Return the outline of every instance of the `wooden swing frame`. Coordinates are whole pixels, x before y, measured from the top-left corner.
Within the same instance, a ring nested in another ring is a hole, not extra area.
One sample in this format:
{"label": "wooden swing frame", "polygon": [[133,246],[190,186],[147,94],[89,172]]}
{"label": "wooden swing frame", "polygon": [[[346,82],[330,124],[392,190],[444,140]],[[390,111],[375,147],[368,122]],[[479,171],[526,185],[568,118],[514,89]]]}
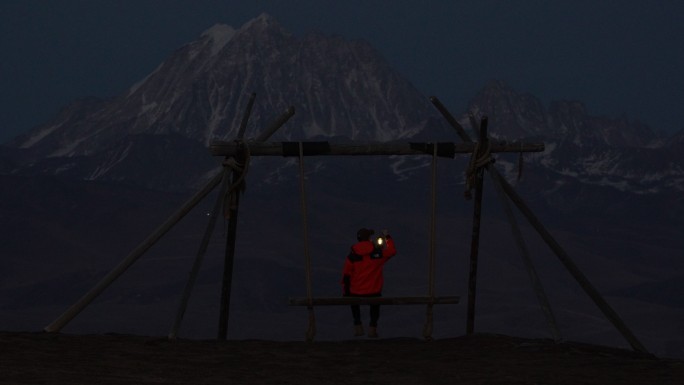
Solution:
{"label": "wooden swing frame", "polygon": [[550,307],[532,264],[507,200],[507,196],[536,230],[570,273],[608,319],[636,351],[648,353],[645,348],[577,267],[560,245],[554,239],[507,181],[501,176],[492,163],[491,153],[506,152],[519,153],[544,151],[544,145],[537,143],[491,143],[487,135],[487,118],[483,117],[478,128],[475,118],[470,116],[472,128],[478,132],[479,140],[476,144],[436,97],[430,97],[431,101],[462,139],[462,143],[355,143],[339,145],[326,142],[286,142],[274,143],[266,141],[294,114],[294,107],[290,107],[266,128],[255,140],[246,142],[243,138],[255,98],[253,93],[250,98],[235,141],[229,142],[213,142],[209,149],[214,156],[224,156],[223,169],[214,176],[175,213],[138,246],[87,293],[44,329],[47,332],[58,332],[82,311],[218,185],[222,186],[182,297],[169,338],[175,339],[214,226],[219,209],[223,205],[225,215],[229,218],[219,319],[218,340],[226,340],[233,270],[239,200],[251,156],[299,156],[304,237],[307,268],[307,281],[310,281],[310,258],[308,251],[303,165],[303,156],[340,155],[432,155],[433,189],[430,252],[430,289],[427,297],[391,297],[369,298],[348,297],[332,298],[314,298],[308,283],[306,299],[290,299],[290,305],[309,307],[309,328],[306,339],[313,339],[315,332],[314,306],[327,306],[376,303],[391,305],[428,304],[428,318],[423,335],[430,339],[431,331],[432,304],[458,303],[459,297],[436,297],[434,291],[435,170],[437,157],[454,157],[456,153],[471,154],[468,176],[468,185],[475,189],[474,213],[471,245],[466,334],[474,333],[476,283],[482,198],[483,174],[488,171],[503,202],[504,207],[539,301],[556,340],[561,339]]}

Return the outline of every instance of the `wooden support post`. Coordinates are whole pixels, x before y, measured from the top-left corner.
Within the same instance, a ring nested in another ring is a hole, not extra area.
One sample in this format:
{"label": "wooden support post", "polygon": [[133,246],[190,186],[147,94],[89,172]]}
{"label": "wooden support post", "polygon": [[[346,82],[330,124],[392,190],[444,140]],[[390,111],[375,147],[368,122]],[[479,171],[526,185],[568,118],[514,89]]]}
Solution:
{"label": "wooden support post", "polygon": [[436,259],[436,239],[437,225],[436,212],[437,188],[436,184],[437,170],[437,149],[435,144],[432,160],[431,171],[431,194],[430,217],[429,259],[429,297],[435,297],[435,281]]}
{"label": "wooden support post", "polygon": [[451,114],[441,102],[437,97],[432,96],[429,99],[438,110],[452,127],[456,130],[462,141],[468,143],[472,143],[472,140],[465,130]]}
{"label": "wooden support post", "polygon": [[228,187],[230,176],[227,168],[224,168],[222,175],[222,186],[217,196],[216,202],[210,215],[211,215],[201,243],[192,267],[189,278],[187,282],[182,296],[180,302],[174,323],[168,337],[171,340],[175,340],[177,336],[192,291],[210,240],[214,230],[217,217],[220,215],[221,204],[223,201],[223,197]]}
{"label": "wooden support post", "polygon": [[492,179],[493,184],[502,204],[502,206],[511,226],[512,234],[524,263],[540,306],[543,312],[550,329],[553,337],[556,342],[560,341],[562,337],[557,325],[552,309],[544,290],[529,253],[528,249],[516,220],[514,214],[502,185],[500,172],[499,174],[492,163],[487,168]]}
{"label": "wooden support post", "polygon": [[[503,177],[499,177],[502,186],[507,194],[520,211],[527,219],[530,224],[535,228],[542,238],[556,255],[565,267],[608,319],[631,345],[633,349],[645,353],[649,353],[646,349],[621,319],[584,275],[561,246],[556,241],[513,188]],[[493,167],[492,172],[498,172]]]}
{"label": "wooden support post", "polygon": [[313,297],[311,260],[308,237],[307,207],[306,202],[306,195],[305,182],[303,148],[302,144],[300,141],[299,152],[300,191],[300,199],[302,214],[303,250],[304,248],[305,264],[305,268],[306,290],[308,303],[307,307],[309,316],[309,321],[306,336],[307,341],[313,341],[316,333],[315,316],[313,306]]}
{"label": "wooden support post", "polygon": [[[218,340],[227,340],[227,332],[230,308],[231,292],[236,240],[239,203],[244,170],[240,170],[234,169],[232,175],[232,182],[231,191],[227,192],[233,196],[229,198],[224,201],[229,207],[223,211],[229,214],[229,219],[226,241],[226,245],[220,307],[218,331]],[[252,93],[249,100],[241,122],[236,140],[239,147],[235,157],[232,159],[239,159],[238,163],[244,166],[246,164],[244,148],[242,142],[246,129],[256,95]]]}
{"label": "wooden support post", "polygon": [[170,217],[139,245],[118,265],[112,270],[94,287],[53,322],[44,329],[47,332],[58,332],[76,316],[120,276],[180,220],[220,183],[223,174],[219,172],[200,190],[195,194],[176,212]]}
{"label": "wooden support post", "polygon": [[[240,193],[240,185],[244,176],[242,171],[234,170],[232,175],[233,179],[234,197],[233,201],[229,202],[230,206],[228,210],[229,220],[227,232],[225,257],[219,319],[218,340],[227,340],[227,333],[229,317],[232,280],[237,230],[237,222]],[[242,120],[236,141],[234,141],[233,153],[227,154],[223,154],[228,158],[238,159],[245,165],[245,150],[243,139],[246,129],[247,124],[255,98],[255,94],[252,94]],[[267,140],[284,124],[293,116],[295,112],[294,107],[290,107],[267,127],[265,131],[256,138],[259,143]]]}
{"label": "wooden support post", "polygon": [[[484,168],[477,168],[475,171],[475,193],[473,223],[470,260],[467,317],[466,334],[474,334],[475,309],[476,295],[477,273],[479,248],[480,228],[483,189],[483,174]],[[487,129],[487,119],[485,116],[481,122],[480,134],[479,139],[478,153],[473,155],[476,159],[482,156],[487,147],[488,142]]]}
{"label": "wooden support post", "polygon": [[[431,168],[431,194],[430,217],[429,257],[429,272],[428,277],[429,289],[428,293],[430,298],[435,298],[435,280],[436,258],[436,194],[437,156],[437,147],[436,143],[433,147],[433,152]],[[426,313],[426,322],[423,331],[423,337],[427,340],[432,340],[433,324],[433,303],[431,302],[427,304]]]}
{"label": "wooden support post", "polygon": [[288,120],[295,114],[295,110],[294,106],[291,106],[286,110],[267,127],[255,140],[255,142],[263,142],[267,140]]}
{"label": "wooden support post", "polygon": [[[237,188],[232,202],[230,203],[228,224],[226,240],[226,245],[222,283],[220,309],[219,317],[218,336],[218,340],[226,340],[230,309],[232,281],[236,242],[237,226],[240,193],[239,188]],[[232,180],[233,184],[236,184],[242,176],[240,172],[233,171]]]}

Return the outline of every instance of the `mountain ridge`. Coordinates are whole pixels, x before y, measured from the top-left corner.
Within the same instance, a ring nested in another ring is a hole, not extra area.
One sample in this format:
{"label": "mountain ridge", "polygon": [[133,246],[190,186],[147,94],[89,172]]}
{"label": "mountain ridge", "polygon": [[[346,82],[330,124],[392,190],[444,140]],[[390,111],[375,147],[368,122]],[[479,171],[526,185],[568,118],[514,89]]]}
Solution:
{"label": "mountain ridge", "polygon": [[[198,39],[179,48],[146,77],[119,96],[106,100],[84,99],[67,106],[51,121],[16,138],[4,146],[19,150],[0,151],[5,172],[60,174],[82,179],[125,180],[126,169],[137,174],[120,157],[121,165],[113,164],[101,154],[110,153],[127,136],[146,134],[165,136],[173,133],[176,151],[195,154],[197,159],[188,159],[198,176],[183,176],[180,181],[160,180],[157,188],[195,188],[215,166],[195,149],[217,139],[230,141],[235,135],[250,93],[258,94],[247,129],[248,139],[289,106],[295,106],[296,113],[275,136],[274,140],[329,138],[356,140],[455,140],[456,136],[424,96],[399,74],[364,40],[350,41],[311,32],[299,38],[289,33],[271,16],[263,14],[237,28],[218,23],[203,32]],[[471,127],[468,115],[489,117],[491,137],[504,140],[523,139],[546,142],[545,153],[525,156],[534,164],[551,173],[575,179],[578,183],[603,184],[638,194],[654,194],[662,189],[684,191],[684,155],[679,151],[682,134],[666,138],[638,121],[589,115],[580,101],[552,101],[547,108],[533,95],[516,91],[499,79],[488,83],[471,101],[459,120],[464,127]],[[173,164],[175,154],[150,153],[149,164]],[[157,177],[149,173],[129,178],[128,182],[152,187],[149,181]],[[513,165],[502,159],[507,170],[514,170]],[[188,140],[183,150],[182,138]]]}

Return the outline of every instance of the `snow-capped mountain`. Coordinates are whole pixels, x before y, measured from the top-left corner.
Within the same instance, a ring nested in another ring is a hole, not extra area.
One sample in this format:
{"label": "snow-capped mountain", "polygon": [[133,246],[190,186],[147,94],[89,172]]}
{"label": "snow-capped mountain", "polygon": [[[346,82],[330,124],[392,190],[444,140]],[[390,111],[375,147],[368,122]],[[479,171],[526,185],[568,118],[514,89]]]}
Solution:
{"label": "snow-capped mountain", "polygon": [[[216,139],[229,140],[235,136],[251,93],[257,94],[246,137],[254,137],[288,107],[294,105],[296,113],[273,139],[306,139],[316,137],[340,137],[352,140],[390,140],[416,136],[428,126],[444,131],[445,125],[424,96],[391,68],[368,43],[314,34],[296,38],[286,31],[270,16],[262,15],[236,30],[226,25],[215,25],[203,33],[199,39],[180,48],[150,74],[123,94],[110,100],[83,100],[66,107],[55,119],[10,142],[8,146],[22,150],[22,160],[14,173],[66,175],[77,179],[120,181],[160,189],[197,185],[216,164],[207,156],[191,158],[186,155]],[[150,142],[140,135],[173,136],[162,140],[175,143],[173,151],[149,151],[143,145],[126,147],[127,143]],[[131,163],[160,164],[178,162],[180,153],[193,172],[182,174],[167,167],[143,172]]]}
{"label": "snow-capped mountain", "polygon": [[[264,14],[237,29],[219,24],[208,29],[196,40],[178,49],[154,71],[123,94],[109,100],[88,99],[75,102],[65,108],[51,121],[9,142],[11,157],[4,150],[0,167],[14,173],[65,175],[76,179],[126,182],[158,189],[193,187],[203,180],[216,163],[201,153],[212,140],[231,140],[236,134],[249,96],[254,92],[257,96],[247,133],[248,138],[255,136],[288,107],[294,105],[296,113],[273,139],[345,138],[349,140],[398,140],[412,138],[427,140],[458,140],[427,99],[399,74],[367,43],[312,33],[302,37],[293,36],[281,27],[275,19]],[[535,96],[515,91],[502,82],[493,81],[474,97],[460,122],[466,127],[471,126],[466,114],[489,117],[492,138],[544,141],[546,145],[545,153],[525,157],[544,170],[583,184],[604,185],[638,194],[656,193],[662,189],[684,190],[684,167],[676,136],[668,141],[643,124],[623,118],[613,119],[589,115],[580,101],[555,101],[547,107]],[[402,160],[391,165],[396,175],[427,164]],[[502,158],[499,164],[512,174],[516,166]],[[165,168],[179,162],[185,166],[180,169]]]}
{"label": "snow-capped mountain", "polygon": [[[219,24],[208,29],[196,40],[180,48],[150,74],[123,94],[110,100],[90,100],[78,101],[67,107],[53,120],[10,142],[9,146],[26,150],[33,163],[50,158],[50,165],[31,166],[39,172],[79,174],[82,179],[112,179],[112,171],[131,154],[119,151],[116,159],[109,159],[107,164],[92,164],[94,158],[100,158],[114,147],[136,135],[179,135],[206,147],[214,139],[230,140],[235,136],[251,93],[256,93],[257,97],[251,116],[247,136],[254,136],[290,106],[295,106],[296,114],[275,138],[345,137],[354,140],[394,140],[414,136],[425,128],[430,119],[437,120],[437,116],[427,100],[405,79],[393,70],[368,43],[314,34],[296,37],[286,31],[271,17],[264,14],[237,29]],[[83,156],[92,167],[84,167],[74,160]]]}
{"label": "snow-capped mountain", "polygon": [[[488,116],[491,137],[504,140],[523,139],[544,141],[546,148],[544,153],[527,157],[535,164],[561,179],[570,178],[582,184],[610,186],[621,191],[639,194],[652,194],[664,190],[684,191],[684,159],[679,151],[675,151],[677,136],[668,139],[660,136],[645,124],[622,117],[614,119],[589,115],[583,103],[576,101],[553,101],[547,109],[534,95],[519,93],[500,81],[492,81],[471,101],[467,113],[460,120],[465,127],[470,127],[469,114],[476,116]],[[508,162],[507,169],[512,170],[515,166]]]}

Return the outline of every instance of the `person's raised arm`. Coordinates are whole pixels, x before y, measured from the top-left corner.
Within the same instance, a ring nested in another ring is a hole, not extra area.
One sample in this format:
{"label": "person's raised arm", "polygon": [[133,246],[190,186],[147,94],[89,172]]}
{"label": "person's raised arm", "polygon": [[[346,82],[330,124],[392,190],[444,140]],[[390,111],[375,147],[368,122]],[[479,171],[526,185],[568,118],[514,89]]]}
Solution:
{"label": "person's raised arm", "polygon": [[384,229],[386,230],[382,230],[382,235],[384,239],[385,237],[385,247],[382,251],[383,257],[389,258],[395,255],[396,253],[396,249],[394,241],[392,237],[389,233],[388,230]]}

